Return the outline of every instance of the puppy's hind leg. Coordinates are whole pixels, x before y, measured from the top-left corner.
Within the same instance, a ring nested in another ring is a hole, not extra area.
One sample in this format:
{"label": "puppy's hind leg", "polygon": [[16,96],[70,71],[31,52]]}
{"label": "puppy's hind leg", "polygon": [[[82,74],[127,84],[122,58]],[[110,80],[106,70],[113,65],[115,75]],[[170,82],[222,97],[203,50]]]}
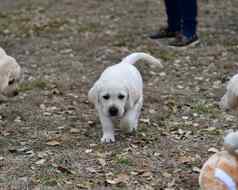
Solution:
{"label": "puppy's hind leg", "polygon": [[99,117],[101,122],[103,133],[103,137],[102,135],[101,141],[102,143],[106,143],[115,142],[114,132],[113,128],[113,124],[111,120],[109,119],[111,118],[109,118],[102,114],[104,113],[100,112],[99,113]]}
{"label": "puppy's hind leg", "polygon": [[120,125],[123,126],[128,126],[129,130],[129,132],[132,132],[137,130],[138,126],[138,122],[141,111],[143,104],[143,97],[141,97],[136,103],[132,109],[128,110],[128,111],[124,117],[121,121]]}

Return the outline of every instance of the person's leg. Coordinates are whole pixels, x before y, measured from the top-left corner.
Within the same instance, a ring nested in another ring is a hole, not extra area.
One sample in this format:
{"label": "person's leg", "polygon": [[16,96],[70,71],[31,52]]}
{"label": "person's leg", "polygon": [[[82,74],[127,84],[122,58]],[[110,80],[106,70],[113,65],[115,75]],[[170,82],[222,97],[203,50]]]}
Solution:
{"label": "person's leg", "polygon": [[180,0],[164,0],[166,9],[167,16],[167,20],[168,26],[169,31],[174,32],[179,32],[181,29],[181,15],[179,1],[182,1]]}
{"label": "person's leg", "polygon": [[181,12],[182,26],[182,34],[188,38],[190,38],[196,35],[197,25],[197,0],[178,0]]}
{"label": "person's leg", "polygon": [[199,41],[198,37],[196,33],[197,27],[197,0],[178,0],[179,2],[179,8],[181,15],[181,30],[180,35],[177,36],[176,39],[169,44],[170,46],[179,47],[191,46],[195,45],[199,43]]}
{"label": "person's leg", "polygon": [[165,27],[160,28],[158,32],[151,34],[150,37],[152,39],[158,39],[163,38],[176,37],[177,33],[180,32],[181,28],[181,17],[179,4],[179,0],[164,0],[167,17],[167,26]]}

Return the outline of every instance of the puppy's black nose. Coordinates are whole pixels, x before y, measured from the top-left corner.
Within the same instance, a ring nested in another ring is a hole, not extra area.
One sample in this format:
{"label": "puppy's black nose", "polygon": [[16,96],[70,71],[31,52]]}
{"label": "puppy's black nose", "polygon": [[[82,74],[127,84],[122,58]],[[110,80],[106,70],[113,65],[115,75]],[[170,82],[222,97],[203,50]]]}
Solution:
{"label": "puppy's black nose", "polygon": [[19,93],[16,89],[13,93],[13,96],[17,96]]}
{"label": "puppy's black nose", "polygon": [[17,90],[13,90],[8,92],[7,91],[6,96],[11,97],[17,96],[19,94]]}
{"label": "puppy's black nose", "polygon": [[117,108],[114,106],[113,106],[109,108],[109,112],[110,116],[117,116],[118,114],[118,108]]}

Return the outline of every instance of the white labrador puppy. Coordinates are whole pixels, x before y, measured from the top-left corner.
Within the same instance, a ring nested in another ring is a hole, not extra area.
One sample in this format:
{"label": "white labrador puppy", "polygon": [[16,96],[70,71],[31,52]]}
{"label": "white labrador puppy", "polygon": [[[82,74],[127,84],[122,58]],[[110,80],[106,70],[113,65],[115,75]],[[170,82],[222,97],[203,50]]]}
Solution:
{"label": "white labrador puppy", "polygon": [[108,67],[101,75],[90,90],[88,94],[89,101],[94,104],[98,112],[99,116],[102,126],[103,131],[103,135],[100,142],[106,143],[115,141],[113,126],[115,122],[119,120],[121,125],[129,127],[129,131],[137,130],[139,116],[143,103],[143,83],[142,78],[140,73],[137,69],[133,64],[142,59],[143,60],[156,64],[162,68],[163,66],[159,60],[147,54],[143,53],[133,53],[125,58],[118,64]]}
{"label": "white labrador puppy", "polygon": [[16,61],[13,57],[7,55],[5,51],[1,48],[0,49],[0,95],[11,96],[12,96],[16,95],[17,91],[16,90],[16,82],[20,79],[21,69],[17,62]]}
{"label": "white labrador puppy", "polygon": [[228,83],[226,90],[226,91],[225,95],[221,98],[220,105],[221,108],[226,109],[237,109],[238,107],[238,74],[237,74],[233,76]]}

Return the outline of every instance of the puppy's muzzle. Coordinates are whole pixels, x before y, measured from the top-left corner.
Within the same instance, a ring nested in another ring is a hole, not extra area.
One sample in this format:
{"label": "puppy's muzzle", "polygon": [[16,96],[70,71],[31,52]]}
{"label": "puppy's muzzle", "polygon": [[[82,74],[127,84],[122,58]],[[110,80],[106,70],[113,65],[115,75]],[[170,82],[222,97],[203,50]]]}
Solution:
{"label": "puppy's muzzle", "polygon": [[113,106],[111,106],[108,111],[110,116],[113,117],[118,116],[119,111],[117,107]]}
{"label": "puppy's muzzle", "polygon": [[19,93],[16,89],[14,90],[10,93],[10,97],[11,95],[13,97],[18,95]]}
{"label": "puppy's muzzle", "polygon": [[12,90],[7,90],[9,91],[2,93],[6,96],[9,97],[13,97],[18,95],[19,94],[17,90],[15,89],[10,89]]}

